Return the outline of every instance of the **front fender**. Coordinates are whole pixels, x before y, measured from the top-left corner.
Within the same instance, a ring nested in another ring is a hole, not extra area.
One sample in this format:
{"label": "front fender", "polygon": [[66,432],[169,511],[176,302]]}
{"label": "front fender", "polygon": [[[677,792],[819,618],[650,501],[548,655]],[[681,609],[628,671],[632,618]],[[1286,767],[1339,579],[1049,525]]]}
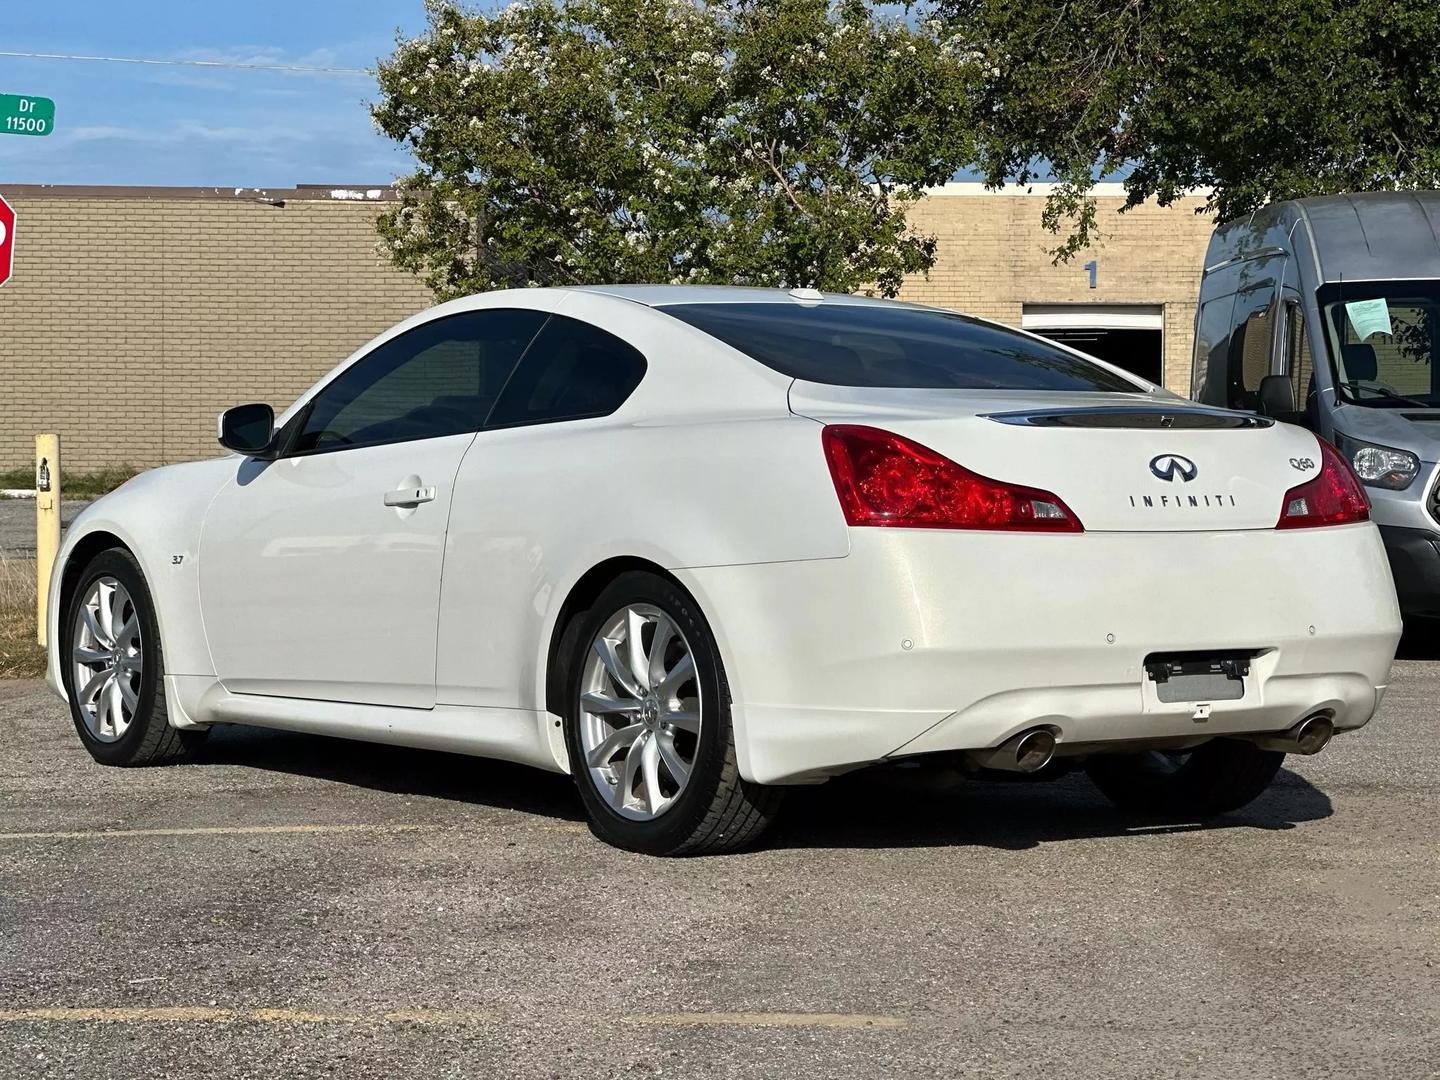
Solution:
{"label": "front fender", "polygon": [[63,634],[62,592],[68,571],[78,572],[100,542],[114,541],[128,549],[139,564],[154,601],[167,675],[215,675],[199,608],[197,542],[206,511],[220,489],[231,479],[240,459],[232,457],[165,467],[141,474],[85,509],[72,523],[59,550],[48,588],[47,631],[47,685],[64,699],[60,669]]}

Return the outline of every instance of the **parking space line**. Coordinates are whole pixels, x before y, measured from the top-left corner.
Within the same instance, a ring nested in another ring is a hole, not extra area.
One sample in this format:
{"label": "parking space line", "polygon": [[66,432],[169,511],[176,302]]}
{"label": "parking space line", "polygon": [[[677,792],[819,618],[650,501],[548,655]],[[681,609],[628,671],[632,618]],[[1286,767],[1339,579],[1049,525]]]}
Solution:
{"label": "parking space line", "polygon": [[0,833],[0,841],[21,840],[107,839],[111,838],[255,835],[338,833],[378,833],[383,834],[442,828],[438,825],[414,824],[294,824],[286,825],[197,827],[187,828],[112,829],[73,831],[52,831]]}
{"label": "parking space line", "polygon": [[791,1027],[846,1028],[899,1028],[908,1026],[908,1022],[901,1017],[867,1014],[782,1012],[738,1012],[713,1011],[709,1012],[684,1012],[664,1014],[635,1014],[619,1017],[620,1022],[640,1026],[729,1026],[770,1028]]}
{"label": "parking space line", "polygon": [[[502,1019],[497,1013],[484,1010],[401,1009],[377,1013],[332,1012],[292,1008],[237,1009],[209,1006],[61,1008],[0,1009],[0,1023],[52,1022],[67,1023],[225,1023],[248,1022],[267,1024],[416,1024],[434,1026],[461,1026],[492,1023]],[[895,1029],[909,1026],[907,1020],[895,1016],[839,1013],[699,1011],[612,1016],[604,1013],[576,1014],[571,1018],[617,1021],[635,1027],[728,1027],[757,1028]]]}
{"label": "parking space line", "polygon": [[0,1022],[52,1021],[59,1022],[211,1022],[234,1020],[237,1015],[233,1010],[213,1007],[181,1007],[46,1008],[0,1010]]}

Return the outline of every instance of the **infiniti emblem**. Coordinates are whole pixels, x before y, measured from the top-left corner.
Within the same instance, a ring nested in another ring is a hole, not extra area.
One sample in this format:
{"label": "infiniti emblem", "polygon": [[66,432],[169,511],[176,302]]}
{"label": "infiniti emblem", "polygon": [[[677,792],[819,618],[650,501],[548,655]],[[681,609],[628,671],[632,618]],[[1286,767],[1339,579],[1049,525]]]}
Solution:
{"label": "infiniti emblem", "polygon": [[1175,454],[1161,454],[1151,459],[1149,466],[1150,470],[1157,478],[1171,482],[1189,482],[1195,479],[1198,473],[1197,466],[1189,459]]}

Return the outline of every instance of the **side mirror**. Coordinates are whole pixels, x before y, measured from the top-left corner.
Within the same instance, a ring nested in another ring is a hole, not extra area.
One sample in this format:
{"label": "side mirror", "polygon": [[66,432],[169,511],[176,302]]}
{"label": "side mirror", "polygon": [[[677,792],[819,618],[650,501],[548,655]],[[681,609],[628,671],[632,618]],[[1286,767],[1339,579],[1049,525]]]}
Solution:
{"label": "side mirror", "polygon": [[1258,389],[1259,411],[1264,415],[1285,422],[1297,422],[1298,414],[1292,382],[1287,375],[1267,375],[1262,378]]}
{"label": "side mirror", "polygon": [[255,457],[265,457],[271,449],[274,436],[274,411],[268,404],[255,403],[236,406],[227,410],[220,415],[218,425],[218,440],[223,447],[246,456]]}

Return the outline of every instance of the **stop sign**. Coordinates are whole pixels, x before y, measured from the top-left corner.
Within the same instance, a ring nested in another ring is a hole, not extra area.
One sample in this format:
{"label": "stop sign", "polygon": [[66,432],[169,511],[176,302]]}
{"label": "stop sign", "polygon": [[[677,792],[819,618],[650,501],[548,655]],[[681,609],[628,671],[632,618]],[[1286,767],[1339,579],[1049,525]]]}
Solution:
{"label": "stop sign", "polygon": [[13,262],[14,239],[16,215],[12,207],[0,195],[0,286],[4,285],[11,277]]}

